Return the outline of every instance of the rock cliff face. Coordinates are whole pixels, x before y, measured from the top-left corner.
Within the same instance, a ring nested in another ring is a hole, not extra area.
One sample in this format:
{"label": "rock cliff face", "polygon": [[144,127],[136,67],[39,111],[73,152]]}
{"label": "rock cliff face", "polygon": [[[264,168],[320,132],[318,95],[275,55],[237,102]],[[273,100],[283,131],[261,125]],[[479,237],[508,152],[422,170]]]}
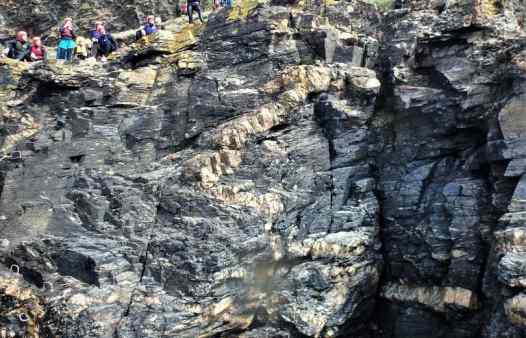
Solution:
{"label": "rock cliff face", "polygon": [[[396,4],[398,8],[381,14],[372,4],[341,1],[322,3],[261,3],[243,1],[231,11],[222,10],[210,15],[207,24],[187,26],[180,20],[170,21],[160,34],[122,48],[109,63],[82,62],[74,65],[28,64],[0,59],[0,113],[2,117],[0,176],[0,337],[128,338],[173,337],[361,337],[365,338],[520,337],[526,336],[526,177],[525,112],[526,36],[522,28],[525,2],[484,0],[436,2],[410,1]],[[149,7],[169,19],[174,9],[168,0],[122,6],[110,0],[71,3],[71,12],[58,1],[40,2],[31,9],[39,13],[34,19],[12,14],[27,11],[23,5],[7,1],[0,5],[3,28],[26,27],[42,33],[66,12],[83,19],[82,5],[112,12],[118,28],[134,23]]]}

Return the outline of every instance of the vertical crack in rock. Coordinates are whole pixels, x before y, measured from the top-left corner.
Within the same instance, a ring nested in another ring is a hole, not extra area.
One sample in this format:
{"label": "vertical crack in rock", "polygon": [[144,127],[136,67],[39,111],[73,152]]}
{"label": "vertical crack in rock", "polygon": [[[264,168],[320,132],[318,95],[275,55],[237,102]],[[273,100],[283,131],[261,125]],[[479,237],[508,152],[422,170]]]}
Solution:
{"label": "vertical crack in rock", "polygon": [[138,257],[144,257],[140,271],[140,275],[137,283],[130,293],[130,297],[129,301],[122,314],[122,316],[118,323],[115,327],[114,332],[114,336],[119,337],[119,332],[123,319],[130,316],[130,312],[133,306],[134,300],[134,295],[138,290],[142,282],[148,267],[148,259],[150,247],[152,241],[156,235],[159,230],[158,213],[159,215],[160,202],[159,202],[162,198],[162,190],[159,189],[159,187],[154,187],[153,190],[159,192],[158,196],[156,196],[157,203],[155,206],[155,215],[153,215],[154,223],[150,228],[149,232],[147,236],[147,241],[142,252]]}

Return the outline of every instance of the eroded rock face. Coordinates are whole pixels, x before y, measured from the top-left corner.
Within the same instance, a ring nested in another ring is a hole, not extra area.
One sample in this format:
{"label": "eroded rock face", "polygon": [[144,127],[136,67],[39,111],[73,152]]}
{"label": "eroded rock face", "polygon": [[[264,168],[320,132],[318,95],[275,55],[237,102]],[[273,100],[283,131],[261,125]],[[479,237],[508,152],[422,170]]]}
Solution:
{"label": "eroded rock face", "polygon": [[382,45],[385,95],[377,113],[379,189],[383,192],[383,236],[386,282],[380,295],[386,302],[378,308],[385,321],[385,337],[517,337],[524,333],[522,327],[510,322],[511,317],[516,324],[520,314],[516,309],[519,300],[506,300],[518,291],[507,294],[509,289],[521,285],[521,260],[507,240],[514,237],[506,219],[514,216],[505,213],[514,211],[514,200],[521,190],[516,184],[523,171],[520,152],[509,152],[507,144],[518,145],[522,139],[520,105],[524,84],[524,75],[518,64],[505,57],[517,58],[524,46],[524,33],[518,28],[513,5],[488,1],[466,2],[448,2],[448,7],[437,9],[433,4],[415,1],[408,10],[392,11],[385,19],[386,29]]}
{"label": "eroded rock face", "polygon": [[[6,160],[2,205],[4,224],[2,236],[9,240],[11,250],[4,262],[18,265],[24,278],[42,289],[47,314],[40,322],[41,333],[70,337],[170,337],[225,336],[246,330],[248,335],[263,329],[263,323],[278,335],[341,336],[350,332],[364,336],[370,329],[363,319],[372,315],[380,274],[379,205],[374,193],[374,183],[366,155],[368,129],[380,83],[374,71],[360,66],[375,59],[358,52],[353,63],[324,63],[326,57],[304,41],[327,28],[345,37],[345,33],[324,22],[315,7],[310,13],[294,10],[299,22],[306,15],[318,22],[300,30],[290,27],[290,9],[265,5],[250,9],[250,14],[221,11],[211,17],[206,27],[177,27],[121,51],[121,56],[108,66],[86,62],[74,67],[50,64],[33,65],[19,77],[17,102],[7,105],[5,110],[32,115],[39,129],[30,138],[16,129],[8,137],[17,137],[27,142],[4,142],[7,154],[17,150],[21,161]],[[344,42],[320,38],[318,45]],[[348,144],[362,152],[347,151]]]}
{"label": "eroded rock face", "polygon": [[[525,198],[523,120],[525,45],[519,2],[473,1],[434,3],[413,0],[382,16],[370,5],[360,2],[302,3],[289,6],[245,1],[240,7],[211,14],[206,25],[183,26],[180,20],[172,22],[161,33],[120,49],[106,65],[85,60],[78,65],[24,64],[0,59],[0,111],[3,122],[0,209],[0,298],[0,332],[14,332],[16,337],[295,337],[520,337],[524,335],[525,235],[522,216]],[[22,8],[9,2],[1,5],[12,12]],[[96,2],[92,5],[114,10],[111,3]],[[115,10],[124,17],[132,18],[126,11]],[[38,17],[32,27],[42,29]],[[50,9],[45,15],[63,15]],[[142,6],[129,6],[139,14]],[[21,322],[20,312],[30,320]]]}

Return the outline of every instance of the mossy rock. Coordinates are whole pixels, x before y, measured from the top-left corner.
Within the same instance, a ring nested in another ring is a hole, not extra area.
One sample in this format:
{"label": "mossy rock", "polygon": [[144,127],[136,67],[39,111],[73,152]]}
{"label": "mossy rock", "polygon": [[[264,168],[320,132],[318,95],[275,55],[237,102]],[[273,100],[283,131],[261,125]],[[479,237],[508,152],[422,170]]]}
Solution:
{"label": "mossy rock", "polygon": [[258,6],[258,5],[263,3],[263,2],[256,0],[241,0],[238,5],[234,7],[231,9],[228,17],[228,21],[232,21],[245,20]]}
{"label": "mossy rock", "polygon": [[151,51],[168,54],[173,54],[190,48],[198,42],[198,36],[205,26],[201,24],[188,24],[180,32],[160,31],[154,34],[144,37],[132,46],[132,49],[139,54]]}

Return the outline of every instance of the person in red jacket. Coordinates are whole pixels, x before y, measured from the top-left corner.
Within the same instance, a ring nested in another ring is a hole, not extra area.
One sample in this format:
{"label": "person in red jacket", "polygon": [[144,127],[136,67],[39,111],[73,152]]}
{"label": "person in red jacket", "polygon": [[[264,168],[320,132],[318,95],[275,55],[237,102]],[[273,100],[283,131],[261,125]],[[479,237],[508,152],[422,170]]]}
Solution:
{"label": "person in red jacket", "polygon": [[39,61],[46,60],[47,58],[47,52],[46,48],[42,45],[42,42],[40,37],[33,37],[32,39],[32,43],[30,51],[30,55],[31,61]]}

